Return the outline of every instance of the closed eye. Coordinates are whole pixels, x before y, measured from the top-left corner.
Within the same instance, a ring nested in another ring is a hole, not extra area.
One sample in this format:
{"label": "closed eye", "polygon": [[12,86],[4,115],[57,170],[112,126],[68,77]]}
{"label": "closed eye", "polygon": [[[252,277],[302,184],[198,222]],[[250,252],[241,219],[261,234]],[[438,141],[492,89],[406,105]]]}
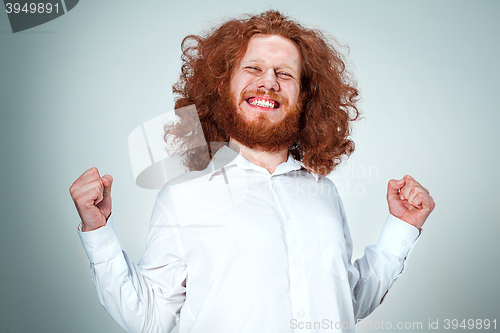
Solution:
{"label": "closed eye", "polygon": [[285,72],[280,72],[276,73],[276,75],[282,78],[294,78],[294,76],[289,73]]}
{"label": "closed eye", "polygon": [[256,72],[260,71],[260,68],[253,66],[248,66],[246,67],[245,68],[245,69]]}

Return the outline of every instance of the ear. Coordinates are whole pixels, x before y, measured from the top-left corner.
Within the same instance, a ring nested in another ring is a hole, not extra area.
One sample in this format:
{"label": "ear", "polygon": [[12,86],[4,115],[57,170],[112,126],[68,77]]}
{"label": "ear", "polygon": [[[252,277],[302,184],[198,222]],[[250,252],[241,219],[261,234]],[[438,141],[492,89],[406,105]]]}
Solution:
{"label": "ear", "polygon": [[224,88],[224,86],[223,82],[219,82],[221,83],[218,85],[218,90],[219,96],[222,96],[222,92]]}

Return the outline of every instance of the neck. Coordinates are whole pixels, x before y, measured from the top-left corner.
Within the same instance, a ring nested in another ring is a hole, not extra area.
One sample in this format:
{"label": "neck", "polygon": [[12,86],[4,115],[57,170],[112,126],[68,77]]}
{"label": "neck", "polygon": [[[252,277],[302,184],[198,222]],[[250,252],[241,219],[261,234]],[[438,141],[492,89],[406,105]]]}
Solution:
{"label": "neck", "polygon": [[240,152],[238,153],[254,164],[260,166],[264,168],[271,174],[275,171],[276,167],[282,163],[287,161],[288,157],[288,148],[285,148],[276,153],[261,150],[247,147],[235,140],[230,137],[229,146]]}

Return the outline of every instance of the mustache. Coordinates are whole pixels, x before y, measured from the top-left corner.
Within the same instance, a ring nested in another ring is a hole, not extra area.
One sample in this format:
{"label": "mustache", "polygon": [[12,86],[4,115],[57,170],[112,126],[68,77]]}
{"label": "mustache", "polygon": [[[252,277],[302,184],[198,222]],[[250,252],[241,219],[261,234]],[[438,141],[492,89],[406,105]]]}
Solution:
{"label": "mustache", "polygon": [[276,101],[281,105],[279,106],[288,107],[288,100],[284,98],[280,95],[272,91],[267,91],[263,89],[258,89],[254,90],[244,91],[241,95],[239,103],[240,104],[247,100],[249,97],[254,96],[267,96],[267,97]]}

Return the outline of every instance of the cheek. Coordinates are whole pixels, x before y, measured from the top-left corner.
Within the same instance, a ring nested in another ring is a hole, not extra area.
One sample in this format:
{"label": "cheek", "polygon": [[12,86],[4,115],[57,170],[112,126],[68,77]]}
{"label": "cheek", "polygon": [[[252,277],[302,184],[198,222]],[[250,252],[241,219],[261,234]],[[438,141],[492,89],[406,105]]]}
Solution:
{"label": "cheek", "polygon": [[238,96],[249,84],[249,80],[243,73],[239,73],[237,74],[231,78],[230,87],[232,93],[236,93]]}
{"label": "cheek", "polygon": [[296,88],[295,88],[290,91],[290,101],[292,105],[296,103],[299,99],[300,95],[300,90]]}
{"label": "cheek", "polygon": [[286,82],[282,82],[281,85],[281,89],[284,94],[286,94],[287,98],[291,101],[296,101],[299,99],[300,93],[300,87],[298,83],[294,80],[287,80]]}

